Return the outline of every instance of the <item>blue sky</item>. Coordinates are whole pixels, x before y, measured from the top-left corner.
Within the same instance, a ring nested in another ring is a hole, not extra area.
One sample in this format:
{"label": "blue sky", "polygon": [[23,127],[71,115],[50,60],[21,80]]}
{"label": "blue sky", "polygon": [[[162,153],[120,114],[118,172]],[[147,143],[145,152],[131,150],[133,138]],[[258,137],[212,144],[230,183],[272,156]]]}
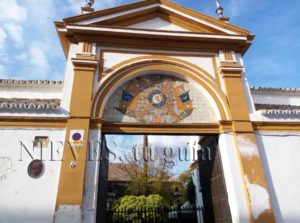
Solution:
{"label": "blue sky", "polygon": [[[159,151],[159,158],[164,159],[168,162],[173,162],[175,164],[171,170],[171,173],[178,176],[182,172],[189,169],[191,163],[191,159],[189,151],[189,143],[192,136],[176,135],[148,135],[149,146],[154,150],[151,151]],[[128,154],[132,157],[132,147],[142,148],[144,136],[142,135],[106,135],[107,145],[109,149],[115,155],[110,155],[110,162],[115,163],[126,162],[126,154]],[[173,152],[173,156],[170,156],[170,148]],[[167,147],[166,154],[164,152]],[[184,152],[187,151],[187,153]]]}
{"label": "blue sky", "polygon": [[[65,59],[57,37],[53,22],[80,13],[80,7],[84,4],[84,0],[0,0],[0,78],[37,79],[48,79],[63,80],[65,68]],[[231,17],[231,23],[246,28],[257,36],[251,48],[245,56],[245,62],[248,78],[251,86],[290,87],[300,87],[300,81],[298,81],[298,73],[300,69],[300,57],[298,52],[300,48],[299,38],[300,34],[300,16],[299,12],[300,0],[290,0],[286,1],[278,0],[220,0],[225,9],[225,15]],[[177,3],[209,15],[214,16],[215,6],[214,0],[176,0]],[[131,0],[96,0],[95,8],[100,9],[132,2]]]}

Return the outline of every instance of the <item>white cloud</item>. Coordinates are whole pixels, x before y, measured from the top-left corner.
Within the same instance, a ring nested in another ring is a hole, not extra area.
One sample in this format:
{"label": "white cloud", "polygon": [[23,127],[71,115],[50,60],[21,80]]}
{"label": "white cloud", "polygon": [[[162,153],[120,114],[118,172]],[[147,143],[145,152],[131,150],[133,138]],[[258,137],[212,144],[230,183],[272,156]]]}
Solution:
{"label": "white cloud", "polygon": [[19,61],[26,61],[24,60],[28,59],[28,54],[26,53],[22,53],[20,54],[15,56],[15,59]]}
{"label": "white cloud", "polygon": [[57,71],[52,74],[51,75],[51,80],[63,80],[64,78],[64,72],[58,71]]}
{"label": "white cloud", "polygon": [[190,136],[170,136],[172,135],[158,136],[150,135],[149,138],[149,143],[155,147],[166,148],[174,148],[172,149],[183,148],[188,147],[188,143],[190,139]]}
{"label": "white cloud", "polygon": [[[10,78],[33,79],[39,78],[48,79],[58,78],[63,79],[65,61],[57,36],[53,22],[62,20],[63,18],[78,14],[80,15],[81,7],[85,5],[85,0],[68,0],[62,3],[61,0],[0,0],[0,53],[1,59],[0,64],[2,73],[5,73]],[[103,1],[96,1],[95,6],[96,10],[121,4],[121,0],[105,0]],[[18,66],[12,66],[17,61]],[[52,73],[50,74],[50,66]]]}
{"label": "white cloud", "polygon": [[239,11],[241,10],[241,1],[239,0],[231,0],[229,4],[229,8],[228,6],[229,12],[231,17],[235,17],[239,15]]}
{"label": "white cloud", "polygon": [[0,17],[0,21],[8,20],[16,22],[21,22],[25,21],[27,17],[27,13],[25,9],[19,5],[17,1],[15,0],[1,0],[0,3],[0,10],[1,12]]}
{"label": "white cloud", "polygon": [[3,50],[5,45],[5,41],[7,37],[7,35],[5,31],[0,27],[0,51],[2,51]]}
{"label": "white cloud", "polygon": [[29,49],[29,60],[34,69],[33,71],[37,74],[47,74],[47,73],[49,69],[49,65],[47,56],[42,48],[34,45]]}
{"label": "white cloud", "polygon": [[68,2],[68,7],[70,10],[71,11],[74,13],[80,13],[81,7],[85,6],[84,5],[84,1],[79,1],[70,0],[66,1]]}
{"label": "white cloud", "polygon": [[4,27],[9,34],[12,39],[18,44],[22,44],[23,42],[23,31],[21,26],[15,23],[6,23],[8,24],[4,24]]}
{"label": "white cloud", "polygon": [[6,72],[5,67],[0,64],[0,79],[4,79],[7,78],[5,74]]}

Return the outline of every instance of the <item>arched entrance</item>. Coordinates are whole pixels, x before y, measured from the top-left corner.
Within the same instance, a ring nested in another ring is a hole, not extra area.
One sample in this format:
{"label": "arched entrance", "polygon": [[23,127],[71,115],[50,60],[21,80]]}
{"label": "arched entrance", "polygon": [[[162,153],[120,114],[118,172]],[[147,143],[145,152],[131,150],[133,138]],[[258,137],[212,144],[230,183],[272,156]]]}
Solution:
{"label": "arched entrance", "polygon": [[[134,61],[129,61],[123,66],[116,66],[116,70],[103,78],[95,94],[93,103],[92,116],[101,121],[97,138],[102,136],[101,154],[107,154],[108,152],[105,142],[105,134],[131,134],[135,133],[142,134],[172,134],[203,135],[200,138],[212,136],[217,136],[220,130],[221,122],[225,121],[230,119],[229,107],[225,97],[213,80],[205,71],[197,67],[189,67],[180,60],[167,59],[165,60],[151,58],[139,58],[142,60]],[[100,165],[92,167],[86,173],[88,179],[89,171],[95,171],[94,178],[99,183],[94,186],[95,192],[98,188],[98,196],[93,196],[94,202],[94,209],[97,204],[97,222],[105,217],[107,192],[107,188],[103,188],[108,174],[108,163],[100,162]],[[214,211],[221,212],[211,207],[220,204],[212,203],[210,199],[210,203],[206,205],[211,208],[202,216],[206,216],[206,222],[218,222],[218,216],[214,216]],[[228,214],[226,223],[231,221],[228,200],[224,199],[227,209],[224,213]],[[213,197],[218,192],[208,189],[205,198]],[[215,166],[213,158],[210,163],[207,172],[212,171]],[[198,179],[203,172],[199,171],[199,163],[196,162],[197,169],[193,171],[198,175]],[[219,154],[217,144],[212,149],[215,154]],[[201,185],[199,180],[197,193],[201,194]],[[219,163],[220,159],[216,159],[218,163],[219,173],[222,168]],[[224,191],[223,198],[227,198],[226,190],[222,190]],[[224,177],[221,173],[221,177],[224,183]],[[212,181],[215,188],[216,181]],[[211,180],[208,177],[206,181]]]}

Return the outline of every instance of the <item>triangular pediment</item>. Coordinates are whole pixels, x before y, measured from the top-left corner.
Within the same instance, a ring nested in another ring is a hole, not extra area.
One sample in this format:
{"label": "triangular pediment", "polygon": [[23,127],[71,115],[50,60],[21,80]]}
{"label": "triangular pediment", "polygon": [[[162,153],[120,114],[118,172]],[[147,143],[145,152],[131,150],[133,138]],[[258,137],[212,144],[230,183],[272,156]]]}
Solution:
{"label": "triangular pediment", "polygon": [[[221,19],[214,18],[189,9],[168,0],[147,0],[98,11],[92,12],[90,8],[87,9],[88,13],[84,13],[80,15],[67,18],[60,22],[55,23],[60,40],[66,56],[68,56],[69,50],[69,46],[71,42],[83,42],[83,38],[88,42],[100,42],[112,45],[119,44],[121,38],[123,38],[127,45],[136,47],[137,42],[144,47],[154,45],[159,48],[163,40],[169,47],[188,50],[198,48],[202,50],[208,47],[211,51],[213,46],[217,51],[221,48],[232,49],[244,54],[251,44],[254,37],[250,32],[242,28],[233,25]],[[174,42],[181,43],[173,45]]]}
{"label": "triangular pediment", "polygon": [[70,23],[84,25],[91,25],[106,26],[128,28],[138,29],[157,30],[175,31],[219,34],[242,35],[250,35],[249,31],[248,31],[225,22],[191,10],[167,0],[149,0],[147,1],[142,1],[109,9],[103,10],[68,18],[63,21],[66,23]]}
{"label": "triangular pediment", "polygon": [[127,28],[142,29],[156,30],[173,31],[189,32],[190,30],[181,26],[165,20],[159,17],[154,17],[156,18],[145,20],[147,21],[143,21],[127,26]]}

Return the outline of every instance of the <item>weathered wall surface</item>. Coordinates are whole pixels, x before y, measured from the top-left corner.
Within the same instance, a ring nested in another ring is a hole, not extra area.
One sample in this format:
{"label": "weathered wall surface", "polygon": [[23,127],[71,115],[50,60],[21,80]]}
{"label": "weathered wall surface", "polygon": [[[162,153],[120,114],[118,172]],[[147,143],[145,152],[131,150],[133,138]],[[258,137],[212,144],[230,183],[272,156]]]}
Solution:
{"label": "weathered wall surface", "polygon": [[273,132],[275,133],[257,133],[257,139],[260,155],[263,162],[264,169],[267,180],[268,181],[269,191],[271,195],[272,204],[275,214],[277,223],[293,223],[300,222],[300,195],[299,191],[300,185],[300,164],[299,160],[300,154],[300,133],[279,133]]}
{"label": "weathered wall surface", "polygon": [[[245,223],[249,222],[249,216],[248,212],[247,201],[245,197],[245,192],[243,188],[243,182],[241,170],[240,165],[238,158],[238,153],[235,143],[234,135],[229,133],[227,134],[224,133],[219,136],[219,147],[222,163],[224,173],[224,177],[225,181],[232,220],[235,223]],[[197,168],[192,171],[193,177],[193,181],[196,187],[196,206],[203,206],[201,191],[199,184],[200,180],[199,175],[199,169]],[[191,137],[190,145],[198,145],[197,144],[200,138],[195,137]],[[190,147],[191,155],[194,150],[191,146]]]}
{"label": "weathered wall surface", "polygon": [[233,133],[224,133],[219,135],[219,146],[222,163],[223,169],[228,198],[231,213],[232,221],[235,223],[240,223],[238,222],[244,223],[249,222],[249,217],[247,204],[247,200],[246,200],[243,182],[241,168],[235,141]]}
{"label": "weathered wall surface", "polygon": [[[55,210],[56,199],[61,163],[60,161],[51,161],[51,147],[43,148],[43,154],[45,167],[44,174],[38,179],[31,178],[28,174],[28,166],[32,159],[23,147],[21,155],[21,147],[20,140],[24,143],[35,159],[40,159],[40,149],[35,149],[33,153],[32,142],[30,146],[30,141],[34,140],[35,136],[48,136],[50,140],[54,142],[53,153],[53,158],[56,160],[62,157],[62,146],[59,146],[60,143],[55,143],[60,141],[64,142],[65,134],[65,130],[53,129],[17,129],[0,129],[0,217],[0,223],[52,223]],[[57,152],[59,149],[60,155]]]}

